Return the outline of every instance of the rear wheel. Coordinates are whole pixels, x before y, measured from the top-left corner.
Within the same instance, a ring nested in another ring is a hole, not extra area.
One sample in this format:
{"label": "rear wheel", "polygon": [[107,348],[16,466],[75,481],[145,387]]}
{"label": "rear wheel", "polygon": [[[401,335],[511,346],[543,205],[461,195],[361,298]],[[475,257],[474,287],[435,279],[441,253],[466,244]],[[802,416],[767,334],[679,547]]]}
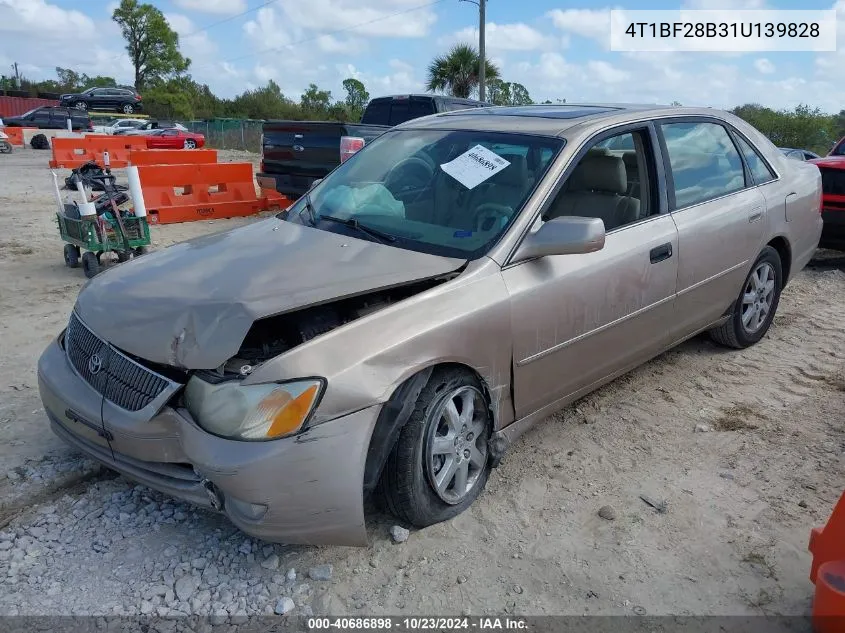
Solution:
{"label": "rear wheel", "polygon": [[711,336],[716,342],[726,346],[741,349],[755,344],[765,336],[771,324],[778,306],[782,287],[782,263],[776,249],[766,246],[752,267],[750,272],[744,283],[733,309],[733,314],[727,322],[710,332]]}
{"label": "rear wheel", "polygon": [[70,244],[65,244],[64,249],[64,260],[66,265],[70,268],[76,268],[79,266],[80,250],[77,246]]}
{"label": "rear wheel", "polygon": [[459,369],[444,369],[435,371],[419,395],[414,409],[386,463],[381,482],[381,489],[389,510],[399,518],[417,527],[425,527],[454,517],[469,507],[483,490],[489,474],[488,445],[491,423],[489,404],[477,378],[468,371]]}
{"label": "rear wheel", "polygon": [[137,257],[147,254],[149,252],[149,248],[146,246],[140,246],[133,249],[134,256]]}
{"label": "rear wheel", "polygon": [[85,276],[90,279],[97,275],[100,271],[101,267],[96,254],[87,250],[82,256],[82,266]]}
{"label": "rear wheel", "polygon": [[118,262],[124,262],[128,261],[131,257],[131,255],[132,251],[116,251]]}
{"label": "rear wheel", "polygon": [[196,141],[192,139],[186,139],[184,143],[184,148],[187,149],[195,149],[196,147]]}
{"label": "rear wheel", "polygon": [[131,103],[127,103],[122,106],[122,112],[126,114],[130,114],[134,113],[134,107]]}

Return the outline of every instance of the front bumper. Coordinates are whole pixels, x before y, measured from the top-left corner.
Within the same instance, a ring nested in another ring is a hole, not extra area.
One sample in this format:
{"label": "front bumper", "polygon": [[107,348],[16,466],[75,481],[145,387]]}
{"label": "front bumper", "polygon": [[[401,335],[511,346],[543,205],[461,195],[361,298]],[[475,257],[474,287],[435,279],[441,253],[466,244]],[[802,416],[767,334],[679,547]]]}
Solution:
{"label": "front bumper", "polygon": [[108,403],[104,409],[101,396],[74,372],[57,338],[44,352],[38,362],[39,391],[53,429],[59,437],[105,465],[144,485],[203,507],[220,509],[237,527],[251,536],[269,541],[302,544],[367,545],[363,503],[363,479],[369,441],[380,410],[377,405],[319,425],[295,437],[266,442],[246,442],[229,440],[206,433],[195,424],[187,411],[166,406],[148,421],[117,414],[121,410]]}
{"label": "front bumper", "polygon": [[837,250],[845,250],[845,209],[829,210],[823,209],[822,212],[823,225],[821,237],[819,243],[819,248],[827,248]]}

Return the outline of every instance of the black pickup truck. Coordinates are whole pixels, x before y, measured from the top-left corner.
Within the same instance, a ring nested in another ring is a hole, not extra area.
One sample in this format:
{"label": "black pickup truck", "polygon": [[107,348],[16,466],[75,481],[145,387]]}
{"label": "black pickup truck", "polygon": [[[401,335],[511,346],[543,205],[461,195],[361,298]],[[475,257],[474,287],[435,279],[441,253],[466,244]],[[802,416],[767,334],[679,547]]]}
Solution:
{"label": "black pickup truck", "polygon": [[329,121],[314,122],[310,121],[273,120],[264,122],[262,133],[262,163],[256,179],[262,188],[273,189],[286,196],[297,198],[307,191],[315,180],[321,179],[365,144],[394,126],[408,120],[441,112],[487,106],[491,104],[473,100],[424,94],[390,96],[375,98],[368,103],[360,123],[344,123]]}

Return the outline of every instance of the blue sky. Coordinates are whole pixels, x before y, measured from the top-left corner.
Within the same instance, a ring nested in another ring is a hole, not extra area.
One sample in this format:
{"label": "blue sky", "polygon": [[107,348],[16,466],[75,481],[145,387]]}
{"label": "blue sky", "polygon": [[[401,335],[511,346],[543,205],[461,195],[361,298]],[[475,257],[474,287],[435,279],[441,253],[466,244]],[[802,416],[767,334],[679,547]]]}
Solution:
{"label": "blue sky", "polygon": [[[845,0],[699,0],[631,2],[536,0],[487,0],[487,38],[489,55],[501,67],[503,78],[525,84],[534,100],[672,102],[728,108],[750,100],[781,108],[806,103],[830,111],[845,109]],[[465,1],[443,0],[425,7],[425,0],[251,0],[149,0],[162,10],[181,37],[183,52],[193,59],[191,74],[225,97],[275,79],[285,94],[295,99],[312,82],[342,97],[341,80],[351,76],[361,79],[373,96],[422,90],[428,61],[457,41],[477,42],[477,7]],[[609,9],[681,9],[768,8],[837,9],[839,46],[836,53],[622,53],[609,51]],[[132,71],[116,26],[108,19],[116,3],[112,0],[0,0],[0,66],[5,74],[15,60],[28,78],[49,78],[57,65],[87,73],[113,75],[123,82],[131,82]]]}

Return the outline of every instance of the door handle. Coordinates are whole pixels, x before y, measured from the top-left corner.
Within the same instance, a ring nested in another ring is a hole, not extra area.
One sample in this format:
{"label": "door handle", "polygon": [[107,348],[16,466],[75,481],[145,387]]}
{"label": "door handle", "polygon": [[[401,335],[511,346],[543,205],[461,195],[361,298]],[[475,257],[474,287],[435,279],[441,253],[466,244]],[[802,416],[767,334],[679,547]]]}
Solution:
{"label": "door handle", "polygon": [[650,252],[650,262],[653,264],[666,260],[672,256],[672,243],[667,243],[654,248]]}

